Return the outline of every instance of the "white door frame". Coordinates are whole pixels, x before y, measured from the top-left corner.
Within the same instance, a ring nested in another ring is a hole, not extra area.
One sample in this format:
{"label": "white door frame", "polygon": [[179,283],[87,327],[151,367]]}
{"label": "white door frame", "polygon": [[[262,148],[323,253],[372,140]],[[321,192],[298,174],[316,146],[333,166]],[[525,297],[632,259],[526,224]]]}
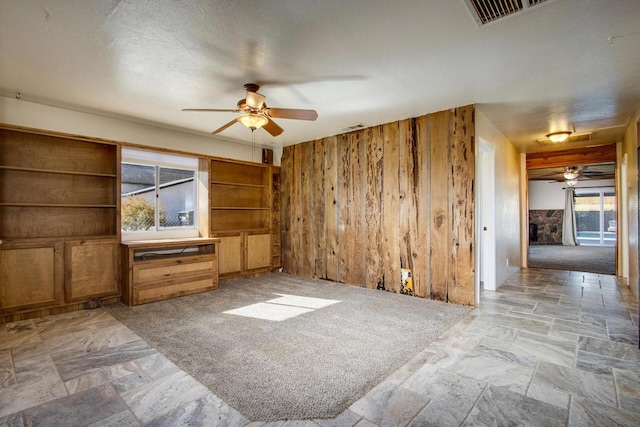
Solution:
{"label": "white door frame", "polygon": [[475,286],[476,290],[476,304],[479,303],[480,291],[480,282],[484,283],[484,289],[496,291],[496,232],[495,179],[495,149],[482,138],[478,138],[478,146],[476,164],[477,193],[476,198],[477,213],[476,218],[476,264]]}

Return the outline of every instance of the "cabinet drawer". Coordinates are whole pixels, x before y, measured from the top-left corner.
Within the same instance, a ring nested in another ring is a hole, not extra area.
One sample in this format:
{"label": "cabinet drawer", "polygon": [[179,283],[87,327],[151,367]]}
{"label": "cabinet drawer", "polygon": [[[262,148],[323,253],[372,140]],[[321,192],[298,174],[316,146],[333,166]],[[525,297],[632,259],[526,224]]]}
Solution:
{"label": "cabinet drawer", "polygon": [[177,280],[169,282],[160,286],[153,286],[145,287],[144,285],[140,287],[134,287],[134,305],[163,300],[169,298],[181,296],[212,290],[216,288],[213,278],[208,278],[198,277],[184,282]]}
{"label": "cabinet drawer", "polygon": [[146,264],[134,265],[133,270],[133,281],[135,284],[140,283],[158,281],[189,275],[204,274],[209,273],[213,275],[215,268],[215,259],[208,257],[201,257],[197,259],[175,259],[159,262],[157,261]]}

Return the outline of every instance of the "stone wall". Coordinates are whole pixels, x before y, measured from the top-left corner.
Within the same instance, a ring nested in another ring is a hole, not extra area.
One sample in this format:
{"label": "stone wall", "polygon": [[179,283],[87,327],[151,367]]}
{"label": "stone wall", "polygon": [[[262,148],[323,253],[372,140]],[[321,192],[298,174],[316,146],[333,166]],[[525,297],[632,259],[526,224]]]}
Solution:
{"label": "stone wall", "polygon": [[[562,244],[562,238],[563,210],[530,210],[529,213],[530,235],[530,245]],[[531,224],[535,224],[537,227],[537,239],[536,241],[532,235],[532,228]]]}

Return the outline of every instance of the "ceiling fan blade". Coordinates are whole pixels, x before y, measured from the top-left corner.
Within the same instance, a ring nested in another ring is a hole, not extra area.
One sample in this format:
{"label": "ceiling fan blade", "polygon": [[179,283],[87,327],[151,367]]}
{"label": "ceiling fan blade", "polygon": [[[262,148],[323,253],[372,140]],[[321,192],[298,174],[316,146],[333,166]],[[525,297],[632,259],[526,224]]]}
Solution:
{"label": "ceiling fan blade", "polygon": [[270,117],[289,119],[305,120],[314,121],[318,118],[318,113],[314,110],[294,109],[282,108],[266,108],[265,113]]}
{"label": "ceiling fan blade", "polygon": [[186,109],[182,109],[182,111],[186,111],[191,112],[195,111],[196,112],[229,112],[236,113],[242,111],[238,109],[196,109],[188,108]]}
{"label": "ceiling fan blade", "polygon": [[247,91],[246,96],[246,103],[249,108],[258,110],[262,108],[264,104],[265,98],[265,96],[256,92],[253,92]]}
{"label": "ceiling fan blade", "polygon": [[263,125],[262,128],[264,129],[274,137],[279,135],[284,131],[281,127],[268,117],[267,116],[268,121],[267,124]]}
{"label": "ceiling fan blade", "polygon": [[234,124],[238,121],[237,118],[233,120],[224,125],[212,132],[212,134],[216,134],[221,132]]}

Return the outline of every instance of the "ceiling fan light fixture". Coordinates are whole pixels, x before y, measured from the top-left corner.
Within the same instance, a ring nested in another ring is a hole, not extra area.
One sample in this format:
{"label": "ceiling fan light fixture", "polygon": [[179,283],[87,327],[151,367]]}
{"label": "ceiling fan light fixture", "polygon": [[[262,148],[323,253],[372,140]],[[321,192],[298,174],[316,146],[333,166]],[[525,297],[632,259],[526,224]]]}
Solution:
{"label": "ceiling fan light fixture", "polygon": [[569,131],[558,131],[560,132],[556,132],[550,133],[546,135],[549,140],[554,143],[560,143],[566,141],[571,133],[573,132]]}
{"label": "ceiling fan light fixture", "polygon": [[268,119],[264,116],[260,114],[251,113],[247,113],[239,116],[237,120],[241,123],[248,128],[253,130],[258,129],[262,127],[268,123]]}
{"label": "ceiling fan light fixture", "polygon": [[564,173],[564,175],[563,175],[566,180],[574,180],[578,178],[579,174],[576,172],[566,172],[568,173]]}
{"label": "ceiling fan light fixture", "polygon": [[566,180],[567,185],[571,186],[571,187],[575,186],[578,182],[578,180],[576,179]]}

